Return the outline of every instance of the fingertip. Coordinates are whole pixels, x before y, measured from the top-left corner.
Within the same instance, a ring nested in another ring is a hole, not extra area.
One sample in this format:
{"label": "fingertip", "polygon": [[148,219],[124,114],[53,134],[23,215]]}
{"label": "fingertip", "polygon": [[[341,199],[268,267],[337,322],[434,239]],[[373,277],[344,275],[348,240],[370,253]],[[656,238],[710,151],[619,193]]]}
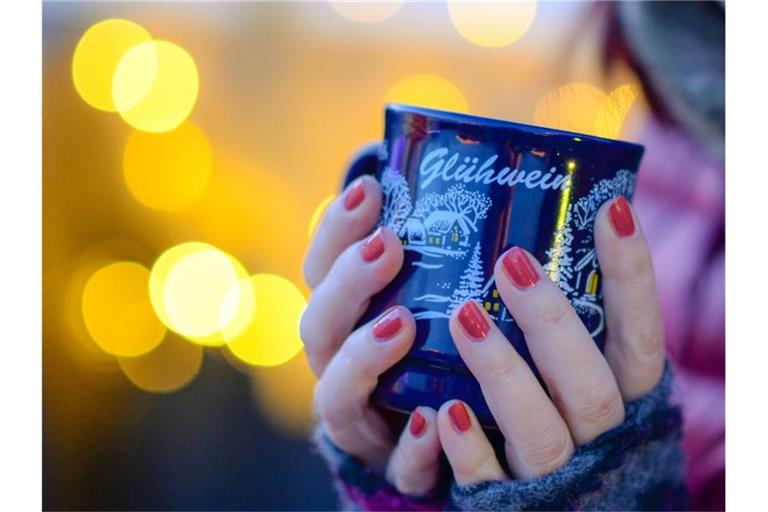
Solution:
{"label": "fingertip", "polygon": [[306,254],[303,267],[304,280],[310,288],[315,288],[325,277],[337,258],[351,245],[363,238],[373,230],[379,218],[382,198],[381,187],[372,176],[362,176],[352,181],[339,196],[334,199],[322,216],[314,233],[311,244]]}
{"label": "fingertip", "polygon": [[437,411],[431,408],[424,406],[419,406],[411,412],[407,427],[404,432],[420,449],[428,460],[435,460],[439,454],[440,449],[437,420]]}
{"label": "fingertip", "polygon": [[398,491],[404,494],[414,496],[426,494],[434,488],[439,474],[439,458],[441,451],[437,430],[436,411],[427,407],[419,406],[411,414],[406,427],[403,431],[387,468],[387,479]]}
{"label": "fingertip", "polygon": [[401,305],[397,305],[387,309],[368,325],[369,326],[372,338],[379,343],[398,344],[406,343],[409,349],[415,339],[416,329],[415,320],[409,309]]}
{"label": "fingertip", "polygon": [[513,246],[498,257],[494,267],[494,275],[497,287],[501,293],[510,293],[521,294],[537,287],[542,282],[546,284],[545,278],[547,274],[543,266],[534,255],[521,247]]}
{"label": "fingertip", "polygon": [[480,427],[470,406],[461,400],[451,399],[441,405],[437,413],[438,432],[444,448],[449,450],[455,447],[457,442],[463,439],[463,435],[472,430]]}
{"label": "fingertip", "polygon": [[361,242],[357,248],[364,267],[371,271],[367,276],[376,282],[378,287],[382,287],[388,284],[402,267],[404,259],[404,252],[400,238],[388,227],[381,226]]}
{"label": "fingertip", "polygon": [[496,456],[494,449],[480,426],[474,413],[469,405],[459,400],[450,400],[442,405],[438,411],[437,416],[439,440],[451,466],[456,480],[459,485],[464,485],[487,480],[504,480],[506,476]]}
{"label": "fingertip", "polygon": [[[653,277],[653,264],[650,250],[639,223],[628,202],[620,197],[602,205],[595,220],[595,244],[598,258],[603,275],[607,279],[617,279],[623,281],[634,280],[639,276]],[[630,234],[621,235],[619,230],[628,229],[626,226],[617,228],[614,224],[611,211],[618,202],[624,204],[622,212],[632,215],[634,231]]]}

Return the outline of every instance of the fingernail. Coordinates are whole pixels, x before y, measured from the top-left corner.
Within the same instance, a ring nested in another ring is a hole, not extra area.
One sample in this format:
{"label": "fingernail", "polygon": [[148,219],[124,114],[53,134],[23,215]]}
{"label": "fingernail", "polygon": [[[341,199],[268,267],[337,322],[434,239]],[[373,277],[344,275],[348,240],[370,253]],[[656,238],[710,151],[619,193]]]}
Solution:
{"label": "fingernail", "polygon": [[423,415],[417,409],[412,412],[409,428],[410,433],[413,437],[418,438],[425,431],[427,423]]}
{"label": "fingernail", "polygon": [[635,225],[629,204],[623,196],[619,196],[611,205],[609,208],[609,218],[617,235],[620,237],[627,237],[632,235],[635,230]]}
{"label": "fingernail", "polygon": [[386,341],[393,337],[402,327],[402,321],[400,309],[396,307],[393,307],[374,323],[372,330],[374,337],[379,341]]}
{"label": "fingernail", "polygon": [[471,421],[467,410],[465,406],[462,402],[455,402],[448,410],[452,423],[459,432],[466,432],[471,426]]}
{"label": "fingernail", "polygon": [[468,301],[459,309],[458,319],[463,329],[469,338],[477,342],[481,341],[485,339],[490,329],[490,325],[481,311],[478,305],[473,301]]}
{"label": "fingernail", "polygon": [[365,197],[365,191],[363,185],[361,181],[357,181],[351,186],[350,186],[345,195],[344,201],[344,205],[345,209],[349,211],[354,209],[362,202]]}
{"label": "fingernail", "polygon": [[361,251],[363,259],[367,262],[371,262],[379,258],[383,253],[385,249],[384,241],[382,235],[382,229],[378,228],[362,245]]}
{"label": "fingernail", "polygon": [[534,287],[539,280],[539,276],[532,264],[527,254],[520,247],[513,247],[504,255],[502,263],[507,273],[515,285],[519,288],[524,289]]}

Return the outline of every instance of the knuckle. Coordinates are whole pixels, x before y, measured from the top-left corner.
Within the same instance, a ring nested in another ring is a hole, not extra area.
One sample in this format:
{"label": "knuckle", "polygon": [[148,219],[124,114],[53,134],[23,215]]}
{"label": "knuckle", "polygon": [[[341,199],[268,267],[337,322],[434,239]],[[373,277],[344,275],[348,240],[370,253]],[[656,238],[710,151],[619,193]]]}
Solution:
{"label": "knuckle", "polygon": [[509,357],[500,357],[502,358],[495,359],[488,366],[483,375],[488,381],[495,383],[508,382],[514,379],[520,370],[519,366],[513,358]]}
{"label": "knuckle", "polygon": [[643,322],[633,327],[633,333],[630,339],[633,340],[630,344],[635,355],[639,362],[645,365],[655,366],[663,362],[665,356],[664,337],[663,327],[661,321],[655,321],[651,322]]}
{"label": "knuckle", "polygon": [[653,275],[653,267],[651,255],[647,247],[627,252],[622,255],[619,266],[619,277],[628,280],[638,279]]}
{"label": "knuckle", "polygon": [[468,450],[461,456],[452,461],[452,465],[455,472],[457,472],[466,477],[472,477],[475,475],[480,475],[485,473],[485,469],[493,465],[495,456],[493,450],[487,450]]}
{"label": "knuckle", "polygon": [[343,409],[344,403],[336,399],[337,393],[328,387],[327,380],[320,379],[315,387],[313,397],[313,404],[316,417],[326,424],[327,429],[331,432],[341,431],[345,427],[344,422],[339,419],[345,417]]}
{"label": "knuckle", "polygon": [[585,424],[603,428],[607,427],[616,423],[623,417],[624,411],[623,403],[620,394],[616,385],[608,385],[601,382],[591,387],[584,399],[576,414],[579,420]]}
{"label": "knuckle", "polygon": [[323,338],[321,329],[318,329],[314,318],[311,299],[310,303],[302,315],[299,324],[299,333],[310,361],[316,360],[318,358],[323,358],[327,356],[329,342]]}
{"label": "knuckle", "polygon": [[539,427],[536,432],[520,450],[520,457],[525,464],[534,468],[537,473],[545,474],[558,468],[565,464],[571,455],[573,447],[569,432],[565,425],[554,422],[547,422]]}
{"label": "knuckle", "polygon": [[[420,461],[411,456],[396,452],[389,478],[393,486],[402,494],[413,495],[424,493],[430,490],[431,485],[426,485],[423,481],[431,473],[436,473],[437,461]],[[429,484],[432,482],[425,482]]]}
{"label": "knuckle", "polygon": [[562,300],[552,301],[544,307],[538,316],[538,322],[547,329],[555,329],[561,326],[567,318],[570,313],[571,307],[563,295]]}

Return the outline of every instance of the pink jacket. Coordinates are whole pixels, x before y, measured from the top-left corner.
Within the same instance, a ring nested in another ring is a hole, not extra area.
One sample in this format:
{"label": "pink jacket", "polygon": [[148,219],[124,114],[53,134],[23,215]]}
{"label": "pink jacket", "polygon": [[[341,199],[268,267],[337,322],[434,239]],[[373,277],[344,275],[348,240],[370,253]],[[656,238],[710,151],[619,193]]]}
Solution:
{"label": "pink jacket", "polygon": [[687,482],[693,498],[692,509],[724,509],[725,447],[725,382],[724,209],[724,168],[709,159],[680,133],[651,121],[643,132],[640,142],[647,147],[640,169],[634,205],[653,254],[656,278],[666,330],[668,352],[676,370],[675,399],[683,406],[685,421],[683,444],[687,459]]}

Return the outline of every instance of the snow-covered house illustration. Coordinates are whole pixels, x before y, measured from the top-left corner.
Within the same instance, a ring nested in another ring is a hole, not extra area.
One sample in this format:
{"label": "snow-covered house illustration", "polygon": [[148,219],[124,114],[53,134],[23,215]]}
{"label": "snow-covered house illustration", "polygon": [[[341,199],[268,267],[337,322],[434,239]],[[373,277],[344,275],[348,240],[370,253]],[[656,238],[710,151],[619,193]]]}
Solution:
{"label": "snow-covered house illustration", "polygon": [[427,240],[426,230],[425,229],[424,224],[420,218],[411,217],[407,219],[404,227],[405,233],[405,241],[411,245],[422,245],[426,244]]}
{"label": "snow-covered house illustration", "polygon": [[575,289],[582,294],[582,298],[590,300],[595,300],[599,286],[598,263],[595,249],[591,248],[575,265],[574,270],[576,273],[576,280]]}
{"label": "snow-covered house illustration", "polygon": [[470,229],[464,215],[456,212],[443,210],[438,210],[432,212],[424,221],[424,227],[426,231],[426,244],[449,249],[464,248],[468,246],[468,238],[470,234]]}

